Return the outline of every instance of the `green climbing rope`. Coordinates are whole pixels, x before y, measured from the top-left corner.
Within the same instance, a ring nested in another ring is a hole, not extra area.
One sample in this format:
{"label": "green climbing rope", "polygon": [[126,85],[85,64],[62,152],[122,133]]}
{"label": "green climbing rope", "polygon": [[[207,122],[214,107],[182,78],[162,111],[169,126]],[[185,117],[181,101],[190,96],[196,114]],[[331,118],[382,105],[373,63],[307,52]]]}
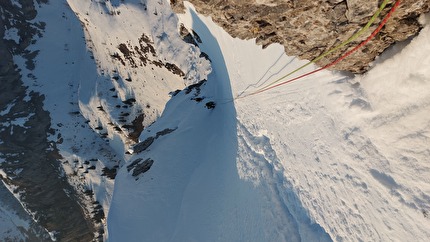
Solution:
{"label": "green climbing rope", "polygon": [[356,39],[370,28],[370,27],[376,20],[379,16],[382,11],[383,11],[390,0],[384,0],[382,4],[381,4],[379,8],[371,18],[366,25],[353,35],[345,41],[341,43],[333,48],[325,52],[311,61],[306,64],[305,64],[290,72],[285,75],[266,85],[254,91],[253,93],[258,93],[262,90],[264,90],[273,85],[279,82],[297,72],[312,64],[313,64],[330,54],[336,51],[345,46]]}

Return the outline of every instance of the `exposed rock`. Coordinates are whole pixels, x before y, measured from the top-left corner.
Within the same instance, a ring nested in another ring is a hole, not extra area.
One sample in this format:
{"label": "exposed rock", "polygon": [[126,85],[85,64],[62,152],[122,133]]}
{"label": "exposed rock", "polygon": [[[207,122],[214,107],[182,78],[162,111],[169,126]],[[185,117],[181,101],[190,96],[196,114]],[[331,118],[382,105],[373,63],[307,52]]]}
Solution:
{"label": "exposed rock", "polygon": [[156,138],[160,137],[161,136],[167,135],[167,134],[171,133],[176,130],[176,128],[174,129],[167,128],[163,130],[156,133]]}
{"label": "exposed rock", "polygon": [[139,158],[135,160],[128,165],[127,166],[127,171],[130,172],[137,164],[143,160],[142,158]]}
{"label": "exposed rock", "polygon": [[[0,145],[0,168],[7,177],[0,177],[5,184],[14,188],[13,193],[21,196],[19,200],[37,222],[37,226],[53,232],[58,241],[92,241],[96,227],[90,219],[86,216],[81,204],[79,196],[62,174],[60,156],[54,144],[48,140],[48,136],[53,134],[51,127],[50,114],[43,109],[44,96],[34,92],[27,93],[27,89],[23,84],[19,70],[14,63],[13,55],[23,55],[28,69],[32,69],[34,65],[33,59],[38,52],[26,49],[37,37],[42,35],[45,24],[34,20],[37,13],[35,6],[36,1],[30,0],[20,0],[18,4],[12,4],[12,1],[1,1],[0,8],[2,15],[0,19],[0,110],[9,110],[4,114],[0,115],[0,124],[7,124],[17,119],[26,118],[25,124],[19,125],[12,124],[0,129],[1,140]],[[4,30],[13,28],[18,29],[19,43],[4,39]],[[45,241],[45,237],[38,238],[29,237],[27,241]],[[46,3],[46,0],[38,0],[37,3]]]}
{"label": "exposed rock", "polygon": [[[103,209],[103,207],[98,203],[100,202],[96,201],[94,203],[93,211],[91,212],[93,216],[93,219],[99,223],[102,222],[103,219],[105,219],[105,215]],[[101,230],[98,232],[102,234],[105,232],[102,230]]]}
{"label": "exposed rock", "polygon": [[168,94],[172,97],[173,97],[177,95],[177,94],[181,92],[182,91],[178,89],[178,90],[173,91]]}
{"label": "exposed rock", "polygon": [[[139,43],[139,46],[134,46],[130,43],[122,43],[117,46],[119,52],[111,54],[112,59],[120,62],[125,67],[127,62],[131,68],[136,68],[149,65],[154,65],[160,68],[164,68],[176,75],[183,77],[186,75],[178,66],[172,63],[162,61],[157,55],[154,46],[153,48],[154,43],[152,39],[148,36],[143,33],[141,37],[138,39]],[[191,35],[188,37],[182,36],[185,42],[187,38],[190,42],[193,37]],[[120,76],[114,76],[113,79],[115,80],[119,80]],[[126,81],[131,82],[133,81],[130,77],[125,79]],[[187,29],[182,28],[183,32]],[[158,36],[158,38],[163,38],[162,36]]]}
{"label": "exposed rock", "polygon": [[150,137],[144,140],[144,141],[137,144],[133,147],[133,152],[135,153],[139,153],[145,150],[152,144],[155,139],[154,137]]}
{"label": "exposed rock", "polygon": [[136,102],[136,99],[134,98],[130,98],[124,101],[122,101],[123,103],[131,106]]}
{"label": "exposed rock", "polygon": [[134,142],[138,142],[138,138],[143,130],[144,128],[143,123],[145,116],[144,114],[140,114],[133,120],[131,125],[127,126],[125,125],[123,126],[133,129],[131,130],[133,131],[129,132],[128,137],[134,141]]}
{"label": "exposed rock", "polygon": [[133,153],[139,153],[146,150],[155,140],[161,136],[166,135],[176,130],[176,128],[174,129],[167,128],[163,130],[158,132],[157,132],[155,137],[151,137],[153,136],[147,138],[143,141],[133,146]]}
{"label": "exposed rock", "polygon": [[198,46],[194,38],[191,34],[185,27],[182,23],[180,26],[179,33],[180,34],[182,39],[187,43],[191,44],[195,46]]}
{"label": "exposed rock", "polygon": [[206,109],[207,108],[210,109],[214,109],[216,105],[216,103],[212,101],[208,102],[205,104]]}
{"label": "exposed rock", "polygon": [[[287,54],[310,60],[347,39],[367,23],[382,1],[374,0],[364,1],[354,0],[232,0],[189,0],[195,7],[198,12],[210,16],[231,35],[243,39],[256,38],[256,42],[264,47],[272,43],[279,43],[283,45]],[[348,58],[336,65],[334,69],[351,71],[355,73],[361,73],[367,70],[371,61],[388,47],[397,41],[402,41],[416,34],[422,28],[417,19],[420,14],[428,12],[430,7],[430,0],[402,0],[400,6],[375,39]],[[347,49],[351,49],[368,36],[361,37],[344,48],[318,62],[320,66],[327,64],[338,57]],[[183,11],[182,0],[170,0],[175,11],[179,12]],[[375,29],[391,7],[390,3],[381,14],[379,18],[371,28],[369,32]]]}
{"label": "exposed rock", "polygon": [[150,169],[154,162],[153,160],[149,158],[142,162],[143,159],[139,158],[139,159],[134,160],[131,164],[127,166],[127,171],[129,172],[133,169],[132,177],[133,176],[135,177],[146,172]]}
{"label": "exposed rock", "polygon": [[200,95],[201,87],[202,85],[206,83],[207,80],[203,80],[195,84],[193,84],[189,86],[184,89],[185,93],[185,94],[189,94],[191,91],[196,90],[195,95],[196,96]]}
{"label": "exposed rock", "polygon": [[142,163],[137,164],[134,169],[132,175],[135,176],[139,175],[140,174],[144,173],[149,170],[152,165],[154,161],[148,158]]}
{"label": "exposed rock", "polygon": [[[34,221],[30,215],[26,212],[20,203],[10,192],[4,185],[1,181],[0,184],[0,225],[1,223],[0,232],[0,241],[22,241],[23,238],[26,238],[26,241],[36,241],[45,242],[52,241],[49,235],[45,229]],[[29,226],[24,226],[20,223],[8,222],[13,221],[13,217],[8,217],[11,215],[8,213],[11,213],[21,220],[27,221]],[[13,224],[18,233],[14,232],[11,228],[10,224]]]}
{"label": "exposed rock", "polygon": [[117,173],[117,169],[116,167],[112,168],[105,167],[102,169],[102,173],[103,172],[101,176],[105,176],[111,179],[115,179]]}

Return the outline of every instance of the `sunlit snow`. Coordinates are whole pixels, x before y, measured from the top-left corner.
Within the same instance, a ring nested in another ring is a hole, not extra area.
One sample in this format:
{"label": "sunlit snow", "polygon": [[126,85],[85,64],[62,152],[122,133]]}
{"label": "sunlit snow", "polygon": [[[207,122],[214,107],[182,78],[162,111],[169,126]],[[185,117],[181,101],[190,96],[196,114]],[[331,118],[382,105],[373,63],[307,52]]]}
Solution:
{"label": "sunlit snow", "polygon": [[[425,26],[417,36],[410,41],[393,46],[375,61],[367,74],[354,76],[346,73],[324,71],[260,94],[234,100],[240,93],[249,93],[308,62],[285,54],[282,46],[275,44],[263,49],[252,40],[245,41],[233,38],[208,18],[197,13],[191,4],[186,3],[186,14],[175,15],[167,1],[90,1],[52,1],[38,10],[38,20],[47,22],[43,36],[31,48],[39,50],[34,71],[25,70],[23,58],[16,56],[15,60],[21,68],[24,81],[29,88],[45,95],[44,108],[50,112],[53,127],[62,138],[58,145],[70,183],[78,188],[91,189],[106,214],[104,239],[111,241],[426,241],[430,236],[430,67],[430,19],[422,16]],[[185,74],[181,78],[160,65],[135,65],[120,54],[122,46],[139,47],[148,35],[156,54],[150,56],[152,62],[169,62],[179,67]],[[143,141],[154,138],[146,150],[130,154],[134,145],[120,121],[125,112],[131,116],[145,112],[144,129],[138,140]],[[196,46],[183,42],[178,33],[180,23],[197,33],[202,42]],[[137,159],[154,160],[149,170],[134,177],[130,166]],[[120,167],[115,180],[100,176],[103,167]],[[185,88],[207,78],[198,90]],[[21,125],[28,117],[13,121],[12,125]],[[85,162],[91,159],[95,167],[92,171]],[[133,105],[123,105],[131,98],[135,99]],[[208,102],[215,102],[215,109],[208,108]],[[7,38],[17,40],[10,30]],[[202,51],[208,55],[211,62],[202,57]],[[8,211],[0,209],[2,219]],[[318,67],[310,65],[304,72]],[[172,95],[176,89],[183,90]]]}

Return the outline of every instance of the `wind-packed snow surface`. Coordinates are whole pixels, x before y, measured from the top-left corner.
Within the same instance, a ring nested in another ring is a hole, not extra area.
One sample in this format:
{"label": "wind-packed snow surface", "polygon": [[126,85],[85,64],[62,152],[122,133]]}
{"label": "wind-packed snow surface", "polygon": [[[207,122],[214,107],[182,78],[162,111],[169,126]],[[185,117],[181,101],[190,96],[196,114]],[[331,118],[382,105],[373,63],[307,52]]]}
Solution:
{"label": "wind-packed snow surface", "polygon": [[[233,100],[242,93],[248,94],[307,62],[285,55],[281,45],[272,45],[263,50],[252,40],[246,41],[232,38],[209,19],[196,13],[191,4],[186,4],[187,12],[179,17],[173,13],[167,1],[112,0],[108,1],[96,0],[90,1],[64,0],[50,2],[39,9],[36,21],[46,22],[44,33],[31,48],[41,51],[35,59],[35,70],[28,71],[21,57],[15,55],[15,60],[22,70],[23,81],[33,90],[45,95],[45,109],[49,111],[56,134],[51,137],[61,154],[65,173],[78,191],[91,191],[87,209],[97,200],[107,217],[97,221],[108,227],[102,237],[110,241],[426,241],[430,236],[430,68],[430,32],[429,19],[422,19],[426,26],[416,38],[394,47],[377,60],[368,74],[357,76],[326,71],[257,95]],[[195,44],[183,42],[178,32],[180,23],[184,24],[195,38]],[[139,121],[145,128],[138,138],[141,143],[135,147],[134,132]],[[108,178],[105,168],[119,170],[115,179]],[[16,39],[13,31],[8,31],[8,39]]]}
{"label": "wind-packed snow surface", "polygon": [[[428,25],[409,43],[394,47],[375,62],[373,68],[366,75],[353,77],[348,75],[326,71],[264,93],[232,101],[233,97],[243,92],[248,93],[305,63],[293,57],[286,56],[281,46],[273,45],[263,50],[252,41],[233,39],[209,19],[198,15],[191,5],[187,5],[187,13],[179,17],[187,27],[194,30],[203,42],[198,45],[211,58],[213,71],[199,93],[182,91],[170,100],[161,116],[139,139],[146,140],[164,129],[175,129],[172,133],[157,138],[148,149],[130,159],[151,159],[155,162],[146,173],[132,177],[133,168],[123,167],[117,177],[108,220],[109,240],[114,241],[301,241],[426,241],[430,236],[430,184],[429,179],[430,135],[430,56],[430,29]],[[214,110],[205,109],[204,102],[213,101],[217,104]],[[193,100],[196,96],[205,98],[200,103]]]}

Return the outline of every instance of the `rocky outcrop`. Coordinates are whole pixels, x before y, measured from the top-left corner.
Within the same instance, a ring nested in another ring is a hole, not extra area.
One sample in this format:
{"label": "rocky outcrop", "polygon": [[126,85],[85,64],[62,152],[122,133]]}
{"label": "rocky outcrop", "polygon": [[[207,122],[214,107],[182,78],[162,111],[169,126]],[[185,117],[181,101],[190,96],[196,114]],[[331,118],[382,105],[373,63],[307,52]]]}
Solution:
{"label": "rocky outcrop", "polygon": [[[137,159],[132,162],[132,163],[127,166],[127,171],[129,172],[133,169],[132,176],[137,177],[137,176],[146,172],[150,169],[154,162],[155,161],[149,158],[143,161],[142,157]],[[135,179],[138,180],[138,178]]]}
{"label": "rocky outcrop", "polygon": [[[272,43],[279,43],[283,45],[287,54],[310,60],[347,39],[367,23],[382,1],[378,0],[361,1],[356,0],[247,0],[187,0],[193,4],[198,12],[210,16],[231,35],[243,39],[256,38],[256,42],[264,47]],[[355,73],[361,73],[367,70],[371,61],[383,51],[396,42],[404,40],[416,34],[421,28],[418,18],[420,14],[428,12],[430,7],[430,0],[402,0],[400,6],[375,39],[348,58],[336,65],[334,69],[351,71]],[[329,63],[341,55],[345,50],[350,49],[366,38],[368,34],[358,39],[342,49],[316,63],[322,66]],[[177,13],[183,11],[182,0],[171,0],[171,4]],[[375,29],[382,18],[386,15],[394,1],[384,9],[379,18],[371,28],[369,32]]]}
{"label": "rocky outcrop", "polygon": [[149,136],[151,137],[146,138],[144,141],[140,142],[134,146],[132,148],[133,153],[139,153],[144,151],[151,146],[153,142],[161,136],[167,135],[168,134],[176,130],[176,128],[172,129],[168,128],[164,129],[164,130],[157,132],[155,137]]}
{"label": "rocky outcrop", "polygon": [[134,146],[133,147],[133,153],[139,153],[146,150],[154,141],[156,139],[153,137],[148,137],[148,138],[144,140],[145,141],[139,143]]}

